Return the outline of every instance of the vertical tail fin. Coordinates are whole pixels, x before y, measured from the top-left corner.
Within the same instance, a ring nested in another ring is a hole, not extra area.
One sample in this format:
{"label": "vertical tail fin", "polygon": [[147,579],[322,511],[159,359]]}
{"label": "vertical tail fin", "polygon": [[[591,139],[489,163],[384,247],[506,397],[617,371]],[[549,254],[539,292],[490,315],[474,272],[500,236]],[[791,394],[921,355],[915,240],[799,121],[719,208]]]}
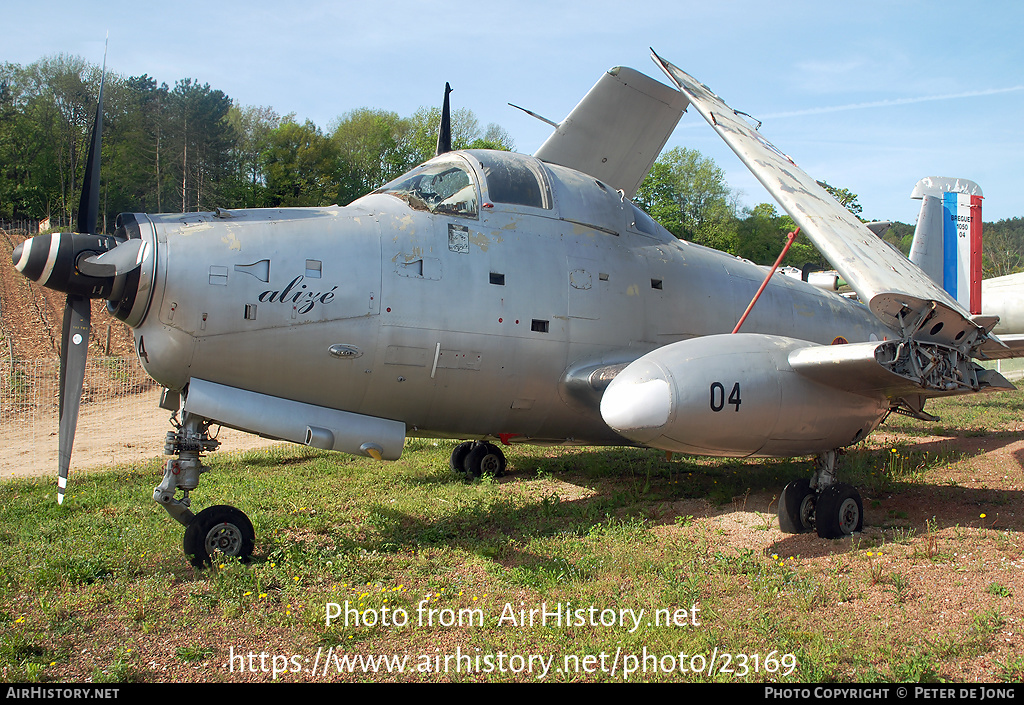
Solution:
{"label": "vertical tail fin", "polygon": [[973,314],[981,314],[982,242],[981,188],[971,180],[940,177],[926,177],[917,183],[911,197],[923,200],[909,259],[917,265],[948,293]]}

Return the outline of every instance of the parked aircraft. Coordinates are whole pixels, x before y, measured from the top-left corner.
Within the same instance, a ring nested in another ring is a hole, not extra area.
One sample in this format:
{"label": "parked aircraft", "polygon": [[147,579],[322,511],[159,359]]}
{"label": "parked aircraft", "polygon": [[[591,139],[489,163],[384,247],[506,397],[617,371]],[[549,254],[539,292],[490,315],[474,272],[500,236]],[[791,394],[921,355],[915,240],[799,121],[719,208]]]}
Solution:
{"label": "parked aircraft", "polygon": [[[216,504],[194,515],[190,500],[206,467],[202,456],[218,446],[208,429],[218,424],[270,437],[386,460],[399,458],[407,435],[463,439],[451,455],[452,467],[469,475],[503,472],[506,461],[497,443],[636,445],[674,452],[732,457],[816,455],[817,473],[784,488],[779,510],[781,528],[836,538],[862,529],[864,504],[856,490],[836,478],[839,450],[864,438],[892,411],[928,418],[923,406],[928,397],[1011,388],[998,374],[976,366],[971,357],[1015,354],[990,334],[995,319],[972,316],[907,260],[884,244],[703,85],[655,55],[674,88],[625,67],[609,70],[533,156],[485,150],[446,151],[440,134],[438,156],[347,206],[161,214],[122,213],[113,237],[97,234],[101,98],[76,233],[35,236],[14,251],[14,264],[28,278],[68,294],[62,340],[60,497],[69,464],[89,333],[90,299],[98,298],[133,329],[139,360],[165,391],[161,405],[182,415],[167,441],[168,463],[153,498],[185,527],[184,550],[198,566],[216,551],[246,558],[255,546],[252,524],[241,510]],[[739,333],[735,325],[766,277],[761,267],[674,237],[630,201],[689,103],[725,138],[866,304],[861,304],[789,277],[770,277]]]}
{"label": "parked aircraft", "polygon": [[983,279],[981,285],[983,314],[999,316],[1000,321],[993,331],[999,335],[1019,335],[1024,334],[1024,273],[1017,273],[988,279]]}

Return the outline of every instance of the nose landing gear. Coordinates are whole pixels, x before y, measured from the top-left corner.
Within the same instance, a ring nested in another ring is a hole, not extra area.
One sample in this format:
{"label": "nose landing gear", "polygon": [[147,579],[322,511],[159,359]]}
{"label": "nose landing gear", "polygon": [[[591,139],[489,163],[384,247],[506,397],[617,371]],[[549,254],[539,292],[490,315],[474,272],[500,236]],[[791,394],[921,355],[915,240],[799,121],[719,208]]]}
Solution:
{"label": "nose landing gear", "polygon": [[[177,521],[186,527],[183,542],[184,552],[194,566],[199,567],[212,564],[218,553],[245,561],[251,556],[254,546],[255,533],[251,521],[240,509],[227,505],[214,505],[196,514],[191,511],[189,492],[197,488],[200,475],[210,469],[201,462],[201,453],[214,451],[220,443],[209,435],[210,420],[184,412],[182,423],[167,435],[164,454],[178,456],[167,461],[162,483],[154,489],[153,498]],[[181,499],[175,498],[178,490],[183,491]]]}

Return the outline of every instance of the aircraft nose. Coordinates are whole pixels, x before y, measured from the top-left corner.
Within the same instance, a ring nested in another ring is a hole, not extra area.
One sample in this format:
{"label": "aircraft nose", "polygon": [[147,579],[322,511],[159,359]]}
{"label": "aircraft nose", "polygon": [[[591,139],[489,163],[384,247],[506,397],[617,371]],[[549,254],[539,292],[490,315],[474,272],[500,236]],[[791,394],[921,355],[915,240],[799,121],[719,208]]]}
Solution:
{"label": "aircraft nose", "polygon": [[659,371],[646,370],[647,374],[637,374],[628,368],[615,378],[603,394],[600,407],[602,417],[607,424],[617,432],[630,439],[643,442],[657,437],[669,419],[672,408],[672,392],[668,382]]}

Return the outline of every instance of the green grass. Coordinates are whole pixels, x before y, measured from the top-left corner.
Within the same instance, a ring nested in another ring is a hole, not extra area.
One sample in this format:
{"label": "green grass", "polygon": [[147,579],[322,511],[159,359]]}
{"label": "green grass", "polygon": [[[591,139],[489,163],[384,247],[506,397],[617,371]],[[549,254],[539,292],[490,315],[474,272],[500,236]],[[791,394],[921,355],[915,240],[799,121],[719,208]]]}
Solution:
{"label": "green grass", "polygon": [[926,411],[941,418],[937,423],[924,423],[905,417],[894,416],[887,420],[885,428],[912,435],[984,435],[1014,427],[1024,416],[1024,394],[1017,392],[979,394],[972,397],[953,397],[929,400]]}
{"label": "green grass", "polygon": [[[510,477],[466,483],[447,469],[453,443],[411,439],[401,460],[388,464],[289,445],[232,456],[211,455],[193,506],[231,504],[246,510],[258,534],[252,563],[223,560],[207,571],[192,569],[182,555],[182,529],[150,500],[162,472],[161,461],[73,476],[65,504],[58,507],[50,478],[0,483],[0,626],[0,679],[41,683],[50,680],[142,681],[274,679],[273,669],[242,675],[228,668],[233,653],[301,656],[303,671],[277,670],[281,680],[538,680],[529,670],[438,674],[430,658],[451,654],[531,654],[546,657],[593,656],[592,668],[547,673],[545,681],[623,681],[629,662],[619,660],[616,674],[605,668],[614,654],[652,655],[678,667],[669,674],[635,664],[630,681],[935,681],[946,665],[987,652],[1003,617],[997,611],[979,611],[962,634],[953,629],[915,650],[895,645],[876,623],[845,619],[842,607],[876,588],[899,613],[917,599],[910,569],[863,560],[856,544],[827,543],[837,558],[830,570],[799,557],[732,548],[692,504],[680,513],[676,504],[704,498],[717,508],[763,512],[771,526],[768,502],[789,480],[811,472],[810,460],[729,461],[685,458],[669,461],[659,452],[633,449],[509,448]],[[910,454],[905,462],[890,458],[891,449],[859,449],[848,455],[850,480],[896,489],[925,480],[933,461]],[[558,627],[511,623],[507,616],[567,603],[578,609],[644,610],[644,621],[633,629],[591,623]],[[406,653],[424,670],[403,676],[308,673],[318,649],[332,657]],[[679,653],[707,658],[714,652],[758,657],[745,676],[724,672],[679,673]],[[930,562],[922,547],[929,530],[892,532],[907,561]],[[377,623],[356,625],[324,620],[328,603],[346,603]],[[483,624],[443,625],[440,619],[478,611]],[[990,580],[986,598],[1007,603],[1013,591]],[[1020,660],[1010,659],[989,677],[1006,679],[1020,672]],[[404,626],[380,624],[381,615],[403,613],[411,620]],[[676,624],[654,624],[656,611],[677,617]],[[419,624],[421,614],[434,615],[438,623]]]}

